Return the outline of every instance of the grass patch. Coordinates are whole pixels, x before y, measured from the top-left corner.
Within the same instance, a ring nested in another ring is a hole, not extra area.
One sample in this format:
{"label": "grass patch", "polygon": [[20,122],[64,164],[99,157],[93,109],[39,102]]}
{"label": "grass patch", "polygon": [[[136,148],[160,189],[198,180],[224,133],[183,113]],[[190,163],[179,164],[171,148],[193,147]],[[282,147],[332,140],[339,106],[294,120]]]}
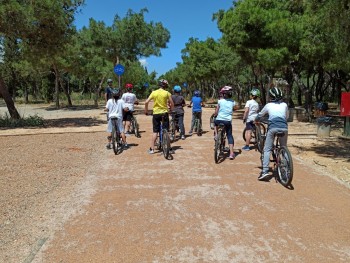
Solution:
{"label": "grass patch", "polygon": [[1,116],[0,117],[0,127],[16,128],[17,127],[34,127],[43,126],[44,124],[44,119],[41,117],[37,115],[31,116],[29,116],[25,118],[23,117],[19,119],[13,119],[6,113],[5,115]]}

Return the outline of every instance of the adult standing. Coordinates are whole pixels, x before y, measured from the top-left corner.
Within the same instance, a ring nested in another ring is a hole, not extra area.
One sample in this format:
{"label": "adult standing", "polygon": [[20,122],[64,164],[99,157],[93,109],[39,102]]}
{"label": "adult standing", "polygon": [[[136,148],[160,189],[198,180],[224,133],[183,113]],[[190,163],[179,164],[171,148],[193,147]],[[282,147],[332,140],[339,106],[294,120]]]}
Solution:
{"label": "adult standing", "polygon": [[105,95],[104,93],[105,99],[106,104],[108,100],[112,98],[113,88],[113,80],[111,79],[107,79],[107,87],[105,89]]}
{"label": "adult standing", "polygon": [[160,79],[158,82],[158,89],[152,92],[148,98],[145,103],[145,115],[148,115],[148,105],[151,100],[154,100],[152,121],[153,127],[153,133],[151,139],[150,147],[148,151],[149,155],[154,153],[154,147],[157,136],[160,130],[160,125],[163,117],[163,127],[169,130],[169,122],[168,105],[170,105],[170,110],[172,111],[174,107],[173,101],[171,97],[171,93],[164,89],[169,87],[168,81],[164,79]]}

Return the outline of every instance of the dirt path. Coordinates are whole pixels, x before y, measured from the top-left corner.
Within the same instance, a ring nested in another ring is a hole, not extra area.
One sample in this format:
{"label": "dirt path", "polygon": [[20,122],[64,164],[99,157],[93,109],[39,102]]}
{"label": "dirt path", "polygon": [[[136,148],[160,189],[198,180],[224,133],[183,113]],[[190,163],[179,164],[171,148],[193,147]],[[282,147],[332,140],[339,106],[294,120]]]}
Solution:
{"label": "dirt path", "polygon": [[[28,205],[26,216],[15,216],[1,223],[1,229],[7,242],[2,243],[9,250],[3,251],[0,261],[7,262],[348,262],[350,255],[350,231],[348,225],[350,218],[350,192],[348,187],[326,175],[327,169],[322,173],[319,168],[330,168],[320,159],[316,159],[321,165],[311,166],[297,150],[306,146],[290,136],[290,143],[296,143],[294,163],[295,173],[293,182],[294,190],[289,190],[272,180],[268,182],[260,182],[256,179],[260,171],[257,151],[241,152],[233,162],[227,159],[219,164],[214,164],[212,132],[209,128],[209,117],[213,110],[205,109],[203,115],[205,132],[201,138],[195,135],[173,143],[175,153],[172,160],[167,160],[159,153],[150,156],[146,152],[150,141],[151,117],[137,115],[142,131],[142,138],[129,137],[130,148],[117,156],[102,148],[105,142],[104,125],[93,125],[104,118],[100,115],[85,120],[92,123],[84,137],[80,136],[83,128],[70,126],[69,134],[56,134],[56,127],[45,129],[45,133],[51,129],[52,134],[29,135],[31,140],[45,140],[35,146],[26,144],[27,135],[17,136],[0,136],[0,144],[4,145],[4,139],[34,148],[40,148],[57,143],[55,149],[48,152],[58,161],[70,157],[73,162],[56,168],[56,172],[38,181],[44,184],[40,190],[51,186],[54,174],[62,180],[50,191],[32,191],[44,199],[32,209],[34,201]],[[234,119],[234,132],[237,150],[243,145],[241,134],[243,127],[241,120]],[[37,160],[42,176],[53,164],[44,165]],[[187,110],[185,119],[188,130],[191,114]],[[5,167],[16,160],[8,157]],[[33,230],[29,233],[22,224],[27,224]],[[337,161],[346,163],[347,155]],[[8,237],[8,230],[14,233],[12,239]],[[28,169],[28,165],[22,165],[22,169]],[[26,232],[27,239],[20,234]],[[32,222],[39,218],[43,218],[38,222]],[[14,200],[22,198],[20,194]],[[5,228],[9,224],[14,228]]]}

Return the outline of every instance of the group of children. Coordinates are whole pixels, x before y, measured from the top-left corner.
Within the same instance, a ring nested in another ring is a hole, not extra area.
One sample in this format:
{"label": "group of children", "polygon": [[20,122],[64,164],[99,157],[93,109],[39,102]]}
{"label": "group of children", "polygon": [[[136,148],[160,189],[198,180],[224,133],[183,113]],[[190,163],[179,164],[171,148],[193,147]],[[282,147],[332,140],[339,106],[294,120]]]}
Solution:
{"label": "group of children", "polygon": [[130,82],[125,85],[126,92],[121,95],[120,89],[112,88],[112,79],[107,79],[108,86],[105,91],[105,95],[106,105],[104,110],[107,112],[107,118],[108,122],[107,127],[107,131],[109,134],[107,137],[108,142],[106,146],[107,149],[111,149],[112,118],[117,118],[117,125],[121,135],[124,145],[124,147],[128,147],[127,142],[125,137],[129,135],[129,131],[132,118],[133,118],[134,104],[138,104],[138,100],[135,94],[133,92],[132,94],[133,86]]}
{"label": "group of children", "polygon": [[[268,126],[269,126],[264,147],[264,153],[263,168],[258,180],[265,180],[269,175],[269,159],[273,144],[273,140],[276,133],[283,131],[285,135],[280,140],[282,146],[287,144],[288,127],[287,123],[288,113],[288,106],[282,99],[283,97],[282,92],[278,87],[274,87],[269,90],[270,102],[266,104],[260,112],[257,99],[260,95],[259,89],[252,89],[250,92],[250,100],[246,101],[243,117],[243,122],[246,125],[245,144],[242,149],[248,151],[252,132],[255,122],[259,122],[262,116],[269,114]],[[136,96],[132,92],[132,84],[126,84],[126,88],[127,92],[120,97],[121,93],[118,89],[106,88],[106,99],[107,101],[105,111],[108,111],[108,126],[107,131],[111,133],[112,129],[111,117],[118,117],[118,126],[125,146],[127,147],[125,132],[127,133],[130,126],[130,122],[134,108],[134,104],[138,103]],[[164,115],[168,118],[167,112],[170,104],[170,110],[174,112],[174,116],[178,121],[181,139],[185,139],[184,115],[185,99],[181,94],[181,87],[177,85],[173,87],[173,95],[162,88],[168,88],[168,82],[165,80],[160,80],[159,89],[153,92],[146,101],[145,106],[145,114],[148,114],[148,104],[150,100],[155,100],[154,108],[164,109],[158,115]],[[228,86],[224,86],[220,91],[220,95],[214,115],[215,119],[214,136],[216,140],[217,132],[217,126],[221,124],[225,126],[229,148],[229,157],[232,161],[235,157],[233,149],[234,143],[234,139],[232,133],[232,115],[234,110],[239,109],[232,97],[233,93],[232,87]],[[188,106],[192,108],[192,120],[189,135],[192,135],[195,119],[198,118],[202,122],[202,108],[204,104],[201,96],[200,91],[196,90]],[[152,141],[149,153],[154,153],[154,144],[158,123],[154,118]],[[109,133],[107,148],[111,148],[111,134]],[[164,96],[160,96],[159,91],[163,91]],[[158,117],[156,113],[154,117]],[[157,102],[162,101],[162,103]]]}

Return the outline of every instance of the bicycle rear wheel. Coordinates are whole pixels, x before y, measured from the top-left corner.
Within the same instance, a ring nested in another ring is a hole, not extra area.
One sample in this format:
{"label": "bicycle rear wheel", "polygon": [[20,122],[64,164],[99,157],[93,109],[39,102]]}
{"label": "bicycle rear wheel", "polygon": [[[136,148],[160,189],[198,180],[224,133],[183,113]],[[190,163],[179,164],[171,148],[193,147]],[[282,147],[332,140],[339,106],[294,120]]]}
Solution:
{"label": "bicycle rear wheel", "polygon": [[215,163],[218,163],[220,158],[221,150],[222,146],[221,145],[221,132],[218,132],[217,139],[216,137],[214,148],[214,157]]}
{"label": "bicycle rear wheel", "polygon": [[[254,131],[252,131],[251,134],[250,142],[248,143],[252,144],[256,144],[257,139],[256,138]],[[244,142],[246,142],[246,136],[245,134],[247,130],[248,129],[244,128],[242,135]]]}
{"label": "bicycle rear wheel", "polygon": [[132,123],[134,131],[135,137],[139,138],[141,137],[140,134],[139,129],[139,125],[136,118],[134,116],[132,122]]}
{"label": "bicycle rear wheel", "polygon": [[170,120],[170,126],[169,124],[170,130],[170,134],[169,138],[170,136],[170,141],[173,142],[174,142],[175,138],[176,131],[175,122],[173,118]]}
{"label": "bicycle rear wheel", "polygon": [[286,187],[290,185],[292,181],[293,177],[293,164],[292,157],[290,152],[286,146],[282,146],[278,151],[276,159],[278,176],[278,179],[281,184]]}
{"label": "bicycle rear wheel", "polygon": [[162,148],[163,154],[166,160],[167,159],[168,159],[170,151],[170,140],[169,135],[167,131],[168,130],[163,130],[162,139]]}
{"label": "bicycle rear wheel", "polygon": [[112,147],[115,155],[117,155],[118,154],[120,149],[119,142],[120,138],[120,134],[117,129],[117,122],[114,120],[112,120]]}

